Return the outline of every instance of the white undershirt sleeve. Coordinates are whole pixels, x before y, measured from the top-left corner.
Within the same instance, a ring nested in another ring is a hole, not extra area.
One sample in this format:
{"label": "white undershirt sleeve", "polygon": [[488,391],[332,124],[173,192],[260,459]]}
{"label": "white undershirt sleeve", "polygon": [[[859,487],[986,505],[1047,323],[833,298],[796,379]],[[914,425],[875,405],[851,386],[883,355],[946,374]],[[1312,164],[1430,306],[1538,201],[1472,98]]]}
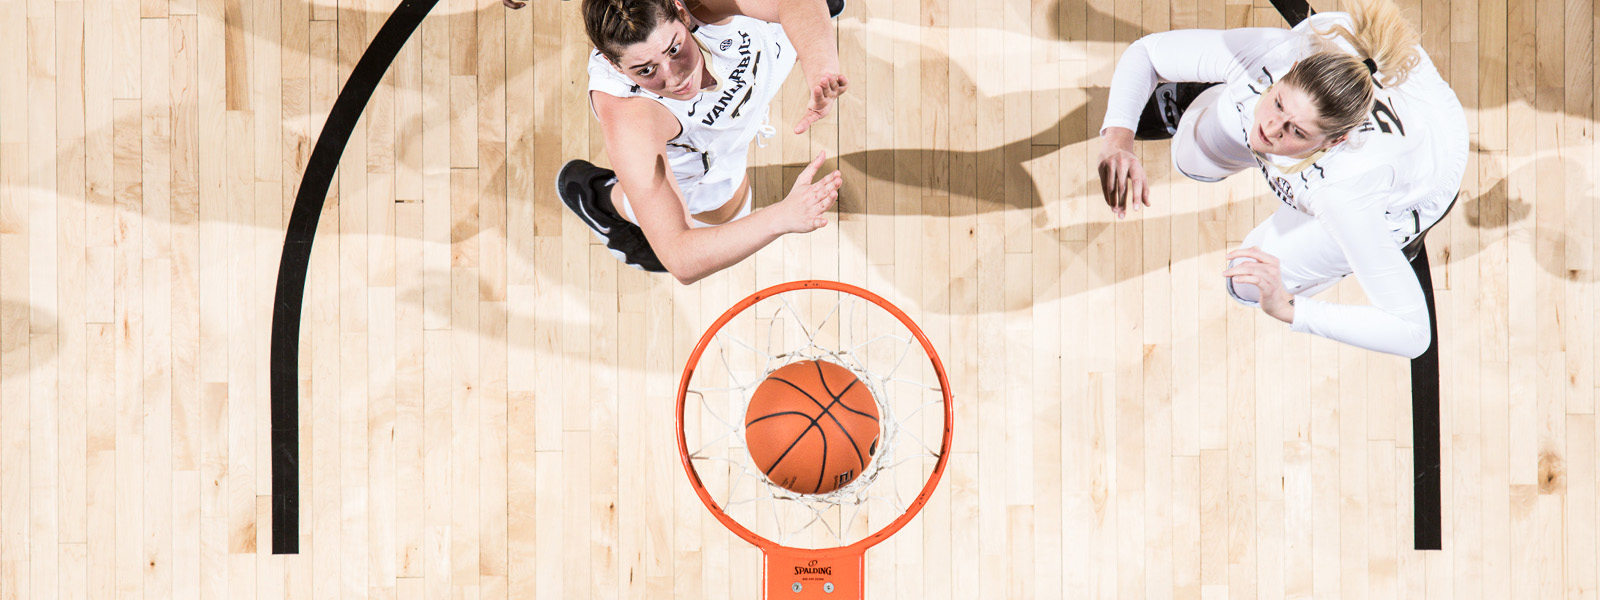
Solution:
{"label": "white undershirt sleeve", "polygon": [[1225,30],[1190,29],[1150,34],[1132,43],[1119,60],[1113,75],[1107,111],[1101,130],[1102,135],[1108,127],[1123,127],[1135,131],[1141,113],[1152,91],[1160,82],[1226,82],[1245,74],[1244,70],[1259,57],[1297,34],[1291,30],[1271,28],[1242,28]]}
{"label": "white undershirt sleeve", "polygon": [[[1364,209],[1350,208],[1327,211],[1318,215],[1318,220],[1327,226],[1344,253],[1371,305],[1340,304],[1320,301],[1307,297],[1297,297],[1292,330],[1309,333],[1370,350],[1414,358],[1424,352],[1432,342],[1424,295],[1419,282],[1381,214],[1369,206]],[[1328,198],[1335,202],[1344,199]]]}

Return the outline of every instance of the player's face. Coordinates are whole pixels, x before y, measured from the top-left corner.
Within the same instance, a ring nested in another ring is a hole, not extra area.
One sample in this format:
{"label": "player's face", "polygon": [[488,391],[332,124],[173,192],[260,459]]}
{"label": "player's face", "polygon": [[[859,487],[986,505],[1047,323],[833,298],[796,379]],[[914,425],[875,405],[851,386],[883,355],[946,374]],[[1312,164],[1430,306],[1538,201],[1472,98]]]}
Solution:
{"label": "player's face", "polygon": [[1306,156],[1319,149],[1330,145],[1317,124],[1315,107],[1308,95],[1297,87],[1280,83],[1272,86],[1262,96],[1256,108],[1254,121],[1249,132],[1250,147],[1258,152],[1299,158]]}
{"label": "player's face", "polygon": [[616,62],[617,67],[637,85],[653,93],[672,99],[687,100],[697,95],[703,86],[703,58],[686,25],[674,18],[657,27],[647,40],[624,48]]}

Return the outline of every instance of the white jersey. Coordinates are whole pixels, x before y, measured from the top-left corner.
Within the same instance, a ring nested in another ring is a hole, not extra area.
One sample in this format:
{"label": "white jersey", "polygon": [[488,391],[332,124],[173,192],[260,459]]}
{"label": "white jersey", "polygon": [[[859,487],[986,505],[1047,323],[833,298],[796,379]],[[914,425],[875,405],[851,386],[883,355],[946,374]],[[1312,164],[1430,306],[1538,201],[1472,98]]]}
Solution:
{"label": "white jersey", "polygon": [[780,25],[737,15],[719,26],[694,21],[693,36],[708,55],[708,67],[719,83],[715,89],[705,90],[690,100],[676,100],[656,95],[634,84],[598,51],[593,52],[588,64],[589,89],[621,98],[640,97],[652,99],[667,108],[678,119],[683,131],[667,145],[666,154],[691,216],[716,209],[731,201],[747,170],[749,145],[759,133],[771,137],[773,130],[767,123],[769,106],[795,63],[795,52]]}
{"label": "white jersey", "polygon": [[[1149,35],[1131,46],[1115,72],[1104,127],[1135,127],[1148,96],[1159,81],[1223,82],[1225,86],[1209,106],[1190,106],[1215,121],[1201,131],[1223,132],[1198,143],[1239,168],[1258,167],[1280,201],[1327,226],[1374,305],[1351,306],[1322,303],[1308,298],[1297,302],[1293,328],[1366,348],[1415,356],[1428,346],[1428,323],[1422,292],[1399,247],[1442,217],[1457,193],[1466,167],[1469,144],[1464,113],[1455,95],[1419,46],[1421,61],[1402,85],[1377,89],[1373,113],[1342,142],[1297,172],[1284,171],[1300,161],[1285,157],[1259,157],[1250,152],[1248,138],[1259,97],[1300,59],[1317,51],[1316,29],[1327,30],[1334,24],[1353,25],[1345,13],[1321,13],[1291,29],[1184,30]],[[1355,54],[1347,41],[1335,36],[1328,38],[1335,46]]]}

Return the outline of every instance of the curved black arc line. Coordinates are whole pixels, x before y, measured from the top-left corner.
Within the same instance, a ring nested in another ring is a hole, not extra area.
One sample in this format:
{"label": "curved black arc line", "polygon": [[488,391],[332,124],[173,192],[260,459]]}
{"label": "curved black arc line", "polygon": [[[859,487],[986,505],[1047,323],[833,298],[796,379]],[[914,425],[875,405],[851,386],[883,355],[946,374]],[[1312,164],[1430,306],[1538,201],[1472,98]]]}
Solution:
{"label": "curved black arc line", "polygon": [[403,0],[383,25],[350,74],[333,105],[303,175],[287,228],[278,274],[271,334],[272,521],[273,554],[297,554],[299,521],[298,416],[298,354],[304,290],[314,236],[327,193],[344,150],[374,90],[398,53],[439,0]]}

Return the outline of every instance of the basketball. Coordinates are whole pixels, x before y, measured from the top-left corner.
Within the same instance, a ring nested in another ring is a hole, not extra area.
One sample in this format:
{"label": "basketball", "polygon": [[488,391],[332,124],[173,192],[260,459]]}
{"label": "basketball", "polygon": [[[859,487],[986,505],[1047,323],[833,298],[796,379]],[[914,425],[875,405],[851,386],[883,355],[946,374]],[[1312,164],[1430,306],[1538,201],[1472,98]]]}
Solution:
{"label": "basketball", "polygon": [[872,460],[879,434],[879,412],[871,392],[849,369],[831,362],[806,360],[789,364],[771,373],[753,392],[745,417],[745,438],[752,459],[773,483],[800,494],[819,494],[833,491],[853,481]]}

